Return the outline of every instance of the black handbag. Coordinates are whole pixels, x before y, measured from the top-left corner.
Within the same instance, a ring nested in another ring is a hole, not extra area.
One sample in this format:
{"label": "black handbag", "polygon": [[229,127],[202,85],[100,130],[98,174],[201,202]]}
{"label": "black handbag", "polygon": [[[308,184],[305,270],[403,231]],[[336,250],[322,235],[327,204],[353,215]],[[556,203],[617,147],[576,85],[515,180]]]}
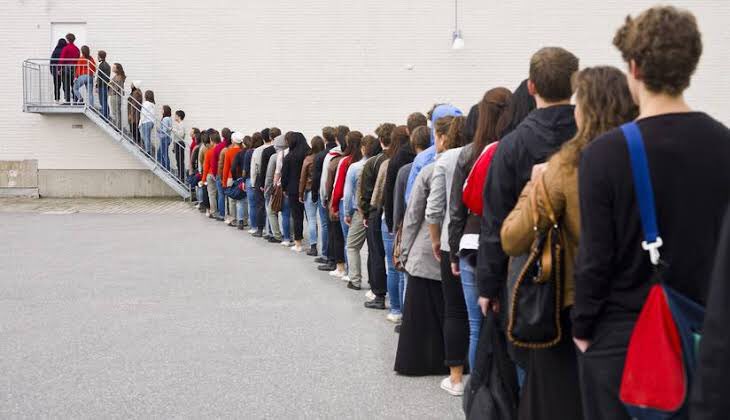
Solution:
{"label": "black handbag", "polygon": [[[512,261],[511,265],[521,268],[510,273],[517,278],[507,280],[512,286],[509,302],[509,321],[507,331],[508,340],[516,347],[536,349],[552,347],[562,339],[562,333],[560,316],[562,300],[563,270],[563,235],[553,210],[543,179],[539,178],[530,196],[532,204],[535,235],[529,254],[519,257]],[[545,206],[550,225],[547,229],[542,230],[538,228],[537,194],[543,194]]]}
{"label": "black handbag", "polygon": [[241,200],[246,198],[246,193],[244,183],[244,178],[240,178],[235,180],[231,186],[224,188],[224,195],[234,200]]}
{"label": "black handbag", "polygon": [[474,365],[471,369],[471,373],[463,394],[462,406],[467,420],[515,420],[517,416],[519,395],[519,390],[515,367],[508,355],[503,331],[500,327],[501,323],[496,319],[496,315],[491,310],[483,320],[478,343],[478,350]]}

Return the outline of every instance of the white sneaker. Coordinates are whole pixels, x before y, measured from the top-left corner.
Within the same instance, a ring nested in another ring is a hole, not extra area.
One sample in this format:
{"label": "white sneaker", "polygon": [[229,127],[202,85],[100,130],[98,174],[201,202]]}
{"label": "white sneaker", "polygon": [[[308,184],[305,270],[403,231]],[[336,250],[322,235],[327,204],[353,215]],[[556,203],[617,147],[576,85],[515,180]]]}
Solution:
{"label": "white sneaker", "polygon": [[348,275],[344,275],[341,279],[345,282],[349,282],[350,281],[350,277]]}
{"label": "white sneaker", "polygon": [[303,251],[303,248],[300,246],[296,246],[296,245],[291,248],[290,249],[294,252],[298,253]]}
{"label": "white sneaker", "polygon": [[464,387],[463,380],[461,383],[453,384],[450,379],[450,377],[446,377],[441,382],[440,387],[448,393],[453,396],[462,396],[464,392]]}
{"label": "white sneaker", "polygon": [[256,229],[254,228],[250,229],[248,231],[249,234],[253,234],[256,233]]}
{"label": "white sneaker", "polygon": [[334,270],[329,272],[329,275],[335,277],[340,278],[344,276],[345,274],[345,272],[337,269]]}
{"label": "white sneaker", "polygon": [[283,246],[288,246],[286,247],[290,246],[291,242],[289,241],[283,240],[280,244]]}
{"label": "white sneaker", "polygon": [[368,290],[365,295],[365,297],[367,301],[371,301],[375,299],[376,297],[372,291],[373,290]]}
{"label": "white sneaker", "polygon": [[388,315],[386,317],[387,320],[393,323],[400,323],[402,320],[402,314],[400,314],[388,313]]}

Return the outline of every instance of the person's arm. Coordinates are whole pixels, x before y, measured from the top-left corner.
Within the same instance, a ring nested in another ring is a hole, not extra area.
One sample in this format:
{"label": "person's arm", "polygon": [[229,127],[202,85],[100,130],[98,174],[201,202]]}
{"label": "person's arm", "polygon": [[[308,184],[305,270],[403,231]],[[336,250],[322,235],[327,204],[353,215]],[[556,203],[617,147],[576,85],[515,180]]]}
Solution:
{"label": "person's arm", "polygon": [[449,219],[448,234],[450,251],[450,259],[452,264],[456,264],[457,268],[459,261],[458,252],[460,248],[460,242],[465,228],[468,215],[468,210],[464,203],[462,198],[463,192],[463,186],[468,175],[468,161],[472,152],[473,147],[468,146],[461,150],[454,172],[449,202]]}
{"label": "person's arm", "polygon": [[391,165],[388,166],[387,170],[383,204],[385,222],[389,232],[395,232],[395,225],[393,221],[394,193],[394,189],[397,176],[398,168],[393,160],[391,160]]}
{"label": "person's arm", "polygon": [[405,197],[405,201],[408,202],[414,183],[423,166],[423,156],[424,152],[420,152],[415,158],[409,174],[408,180],[406,184]]}
{"label": "person's arm", "polygon": [[437,162],[432,174],[430,192],[428,196],[425,211],[425,222],[429,225],[429,229],[434,257],[440,261],[441,237],[441,231],[446,209],[446,176],[445,172],[446,168],[439,162]]}
{"label": "person's arm", "polygon": [[610,284],[615,260],[616,240],[613,225],[614,216],[613,207],[614,196],[610,181],[607,177],[607,169],[603,163],[604,160],[600,149],[586,148],[583,153],[579,166],[578,188],[581,218],[581,231],[575,270],[575,302],[572,312],[574,338],[588,340],[592,338],[597,319],[603,310],[606,299],[610,292]]}
{"label": "person's arm", "polygon": [[427,184],[424,180],[424,176],[418,176],[414,182],[412,199],[407,207],[402,227],[401,240],[401,253],[400,258],[404,265],[407,260],[410,250],[415,242],[419,232],[421,224],[425,222],[424,218],[427,201]]}
{"label": "person's arm", "polygon": [[302,202],[304,202],[306,185],[308,179],[311,173],[312,163],[314,158],[310,155],[310,156],[306,157],[301,170],[298,189],[299,199]]}
{"label": "person's arm", "polygon": [[357,180],[356,173],[356,168],[351,165],[347,172],[344,189],[344,204],[343,206],[346,217],[350,218],[354,212],[352,204],[353,197],[355,184]]}
{"label": "person's arm", "polygon": [[511,144],[506,144],[504,139],[496,152],[489,169],[483,192],[484,205],[479,240],[479,246],[477,258],[477,280],[480,297],[494,300],[498,298],[505,283],[507,274],[508,258],[502,249],[500,235],[500,227],[502,222],[514,206],[517,193],[514,189],[515,176],[512,162],[514,158],[511,154]]}

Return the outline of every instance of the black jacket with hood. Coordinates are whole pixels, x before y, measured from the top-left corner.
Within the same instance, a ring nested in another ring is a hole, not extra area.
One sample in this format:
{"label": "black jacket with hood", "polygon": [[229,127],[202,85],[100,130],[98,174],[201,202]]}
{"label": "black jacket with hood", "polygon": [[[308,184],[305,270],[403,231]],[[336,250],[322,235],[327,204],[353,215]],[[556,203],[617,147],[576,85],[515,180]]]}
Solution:
{"label": "black jacket with hood", "polygon": [[293,132],[289,134],[290,136],[289,152],[284,158],[282,168],[281,183],[284,190],[293,200],[298,200],[299,194],[299,187],[301,172],[304,160],[310,150],[310,148],[303,134],[299,132]]}
{"label": "black jacket with hood", "polygon": [[312,171],[312,185],[311,187],[312,201],[315,202],[319,201],[319,195],[318,195],[321,178],[323,167],[324,160],[330,150],[337,146],[337,143],[333,141],[325,144],[325,148],[321,151],[314,157],[314,161]]}
{"label": "black jacket with hood", "polygon": [[412,150],[409,142],[405,142],[400,148],[390,161],[388,165],[384,189],[384,212],[386,225],[390,233],[395,231],[393,214],[394,202],[394,190],[398,173],[400,168],[414,161],[416,155]]}
{"label": "black jacket with hood", "polygon": [[532,111],[525,120],[508,135],[501,140],[490,166],[483,193],[484,207],[481,225],[477,263],[477,281],[481,297],[499,298],[507,276],[508,258],[501,247],[500,232],[502,223],[514,207],[523,188],[530,179],[533,166],[544,162],[566,142],[575,135],[574,107],[570,105],[557,105]]}

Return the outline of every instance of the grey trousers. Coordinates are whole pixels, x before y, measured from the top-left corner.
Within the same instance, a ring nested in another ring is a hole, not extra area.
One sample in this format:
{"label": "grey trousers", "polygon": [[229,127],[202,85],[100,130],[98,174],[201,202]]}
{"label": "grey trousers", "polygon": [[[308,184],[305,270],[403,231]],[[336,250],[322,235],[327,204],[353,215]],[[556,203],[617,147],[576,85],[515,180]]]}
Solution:
{"label": "grey trousers", "polygon": [[210,208],[210,213],[214,215],[218,215],[218,189],[217,189],[215,176],[208,174],[206,179],[207,185],[207,190],[209,198]]}
{"label": "grey trousers", "polygon": [[280,240],[282,239],[282,236],[279,223],[278,212],[273,212],[271,208],[270,201],[271,197],[270,194],[267,198],[266,210],[268,226],[274,238]]}
{"label": "grey trousers", "polygon": [[356,211],[352,218],[347,238],[346,239],[346,244],[348,267],[348,275],[353,285],[360,286],[362,281],[361,258],[361,254],[360,252],[366,240],[366,230],[367,230],[363,224],[363,218],[361,214]]}

